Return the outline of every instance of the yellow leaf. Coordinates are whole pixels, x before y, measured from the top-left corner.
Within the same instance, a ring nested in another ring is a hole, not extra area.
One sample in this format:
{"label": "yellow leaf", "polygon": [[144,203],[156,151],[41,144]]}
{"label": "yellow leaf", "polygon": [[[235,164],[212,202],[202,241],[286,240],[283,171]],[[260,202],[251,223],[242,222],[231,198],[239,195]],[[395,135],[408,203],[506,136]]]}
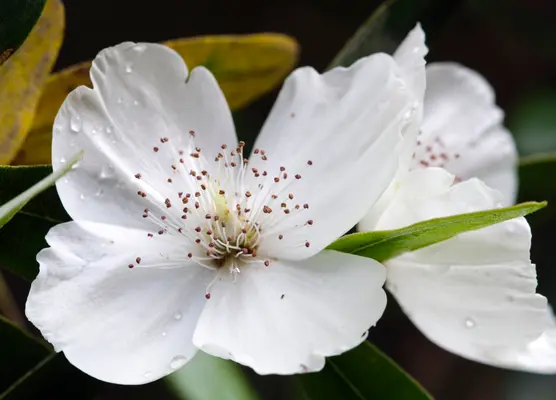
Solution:
{"label": "yellow leaf", "polygon": [[[279,34],[254,34],[252,35],[229,35],[198,37],[173,40],[163,43],[178,52],[184,59],[189,69],[202,64],[213,72],[226,96],[232,110],[242,107],[278,85],[297,62],[298,44],[293,38]],[[31,132],[13,164],[39,164],[50,163],[52,123],[58,110],[68,93],[79,85],[92,86],[89,77],[90,60],[67,68],[50,76],[39,104]]]}
{"label": "yellow leaf", "polygon": [[44,8],[41,16],[24,43],[0,68],[0,164],[7,164],[16,156],[32,125],[35,110],[41,94],[41,90],[48,77],[62,42],[64,26],[64,9],[60,0],[48,0]]}

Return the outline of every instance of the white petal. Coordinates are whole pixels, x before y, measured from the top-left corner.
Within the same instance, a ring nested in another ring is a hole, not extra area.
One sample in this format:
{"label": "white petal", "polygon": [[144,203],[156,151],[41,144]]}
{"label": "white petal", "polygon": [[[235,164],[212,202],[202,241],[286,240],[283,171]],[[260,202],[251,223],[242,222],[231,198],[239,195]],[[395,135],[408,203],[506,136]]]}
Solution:
{"label": "white petal", "polygon": [[[184,262],[172,263],[174,259],[186,258],[186,255],[175,254],[176,248],[170,237],[148,238],[145,232],[100,224],[71,222],[53,227],[46,238],[51,247],[41,251],[37,257],[40,264],[40,273],[32,285],[26,307],[27,316],[57,351],[63,351],[70,362],[80,369],[98,379],[119,384],[139,384],[152,381],[170,373],[193,357],[196,351],[191,339],[199,315],[205,302],[204,293],[213,273],[194,264]],[[136,263],[136,257],[141,257],[140,265]],[[132,270],[128,264],[136,264]]]}
{"label": "white petal", "polygon": [[[80,149],[84,150],[83,162],[56,185],[64,206],[73,219],[108,223],[149,230],[151,222],[141,218],[144,208],[157,208],[165,212],[164,199],[177,197],[177,190],[188,190],[189,169],[179,162],[179,150],[184,151],[187,162],[193,147],[198,146],[213,157],[223,142],[235,146],[236,138],[230,112],[224,97],[213,76],[205,68],[196,68],[188,78],[186,66],[179,55],[172,50],[161,45],[125,43],[103,50],[93,62],[91,73],[94,89],[79,87],[68,96],[55,119],[52,155],[54,169],[58,169]],[[137,195],[138,190],[147,192],[147,200]],[[190,129],[196,133],[193,142]],[[169,183],[168,178],[179,182]],[[141,179],[134,178],[139,172]]]}
{"label": "white petal", "polygon": [[[387,261],[387,286],[408,316],[429,339],[447,350],[467,358],[490,365],[532,371],[556,371],[555,348],[553,318],[545,298],[535,292],[537,283],[535,269],[529,258],[531,236],[529,226],[524,218],[519,218],[481,229],[461,234],[456,237]],[[378,222],[376,229],[391,229],[432,218],[498,207],[502,196],[476,179],[450,186],[455,177],[441,169],[427,168],[412,171],[401,185],[391,205]]]}
{"label": "white petal", "polygon": [[[365,212],[382,194],[390,182],[397,167],[402,130],[415,119],[416,98],[403,82],[400,71],[391,57],[384,54],[378,54],[359,60],[349,68],[336,68],[321,75],[311,68],[299,68],[287,79],[274,107],[254,147],[266,150],[269,159],[264,162],[258,154],[251,157],[249,165],[268,172],[268,178],[264,183],[251,178],[252,186],[263,183],[267,192],[277,194],[277,199],[268,205],[276,212],[271,215],[273,227],[261,246],[261,250],[272,256],[300,259],[313,255],[355,225]],[[309,209],[284,215],[280,205],[284,200],[292,206],[308,203]],[[296,225],[303,227],[308,220],[314,220],[314,226],[303,229],[293,229]],[[284,179],[279,166],[285,166],[288,178]],[[288,201],[288,193],[294,194],[294,201]],[[274,176],[282,180],[277,184],[273,183]],[[279,232],[285,236],[283,240],[278,239]],[[294,179],[295,174],[302,176],[299,180]],[[306,241],[310,242],[309,249],[304,246]]]}
{"label": "white petal", "polygon": [[419,23],[415,28],[411,31],[399,46],[394,54],[394,59],[401,69],[404,76],[404,80],[410,85],[415,92],[416,97],[422,101],[425,95],[426,82],[425,65],[425,57],[429,51],[425,43],[425,35]]}
{"label": "white petal", "polygon": [[409,171],[417,141],[417,137],[422,122],[423,104],[425,93],[426,80],[425,67],[426,62],[424,58],[429,51],[425,44],[425,35],[419,23],[418,25],[411,31],[400,45],[394,54],[394,59],[401,70],[403,78],[406,83],[413,91],[418,101],[418,106],[415,111],[415,117],[410,125],[407,126],[403,134],[403,143],[397,172],[389,187],[363,218],[359,221],[358,229],[364,231],[373,230],[376,223],[379,217],[386,208],[394,195],[399,182]]}
{"label": "white petal", "polygon": [[274,262],[267,268],[245,268],[236,282],[219,281],[212,287],[211,296],[199,320],[193,341],[201,349],[216,356],[232,359],[250,367],[260,374],[290,374],[320,370],[324,365],[325,357],[339,354],[356,346],[366,338],[366,332],[382,315],[387,300],[382,287],[385,276],[384,267],[373,260],[331,251],[324,251],[309,259],[296,262],[280,261]]}
{"label": "white petal", "polygon": [[462,180],[477,177],[504,195],[504,204],[509,205],[515,202],[517,186],[517,155],[515,143],[511,135],[502,125],[503,113],[495,104],[494,92],[485,79],[475,72],[457,64],[449,63],[438,63],[427,66],[427,88],[425,98],[424,119],[414,162],[414,168],[422,165],[443,166]]}

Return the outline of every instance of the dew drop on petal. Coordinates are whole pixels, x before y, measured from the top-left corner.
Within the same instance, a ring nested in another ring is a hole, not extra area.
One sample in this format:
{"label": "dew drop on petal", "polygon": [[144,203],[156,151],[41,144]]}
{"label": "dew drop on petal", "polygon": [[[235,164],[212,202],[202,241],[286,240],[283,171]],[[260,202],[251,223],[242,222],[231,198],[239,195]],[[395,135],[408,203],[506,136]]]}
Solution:
{"label": "dew drop on petal", "polygon": [[183,316],[181,312],[179,312],[179,311],[174,314],[174,319],[177,320],[181,320]]}
{"label": "dew drop on petal", "polygon": [[80,117],[75,115],[72,115],[70,119],[70,128],[72,131],[77,133],[78,132],[81,130],[82,124]]}
{"label": "dew drop on petal", "polygon": [[140,103],[136,100],[134,100],[133,103],[133,105],[138,106],[139,104]]}
{"label": "dew drop on petal", "polygon": [[467,317],[464,321],[465,327],[471,329],[476,327],[476,323],[475,320],[469,317]]}
{"label": "dew drop on petal", "polygon": [[176,370],[180,368],[187,363],[187,358],[183,356],[177,356],[173,358],[170,363],[170,367],[172,370]]}
{"label": "dew drop on petal", "polygon": [[99,175],[100,180],[101,179],[106,179],[112,177],[114,174],[114,167],[110,165],[106,165],[101,168]]}
{"label": "dew drop on petal", "polygon": [[82,192],[80,195],[80,199],[83,200],[85,200],[85,196]]}
{"label": "dew drop on petal", "polygon": [[125,71],[126,73],[130,73],[134,70],[133,69],[131,65],[126,65],[125,67]]}
{"label": "dew drop on petal", "polygon": [[164,330],[161,334],[161,336],[166,337],[167,335],[167,334]]}
{"label": "dew drop on petal", "polygon": [[59,161],[61,164],[65,164],[67,162],[66,158],[62,157],[59,159]]}

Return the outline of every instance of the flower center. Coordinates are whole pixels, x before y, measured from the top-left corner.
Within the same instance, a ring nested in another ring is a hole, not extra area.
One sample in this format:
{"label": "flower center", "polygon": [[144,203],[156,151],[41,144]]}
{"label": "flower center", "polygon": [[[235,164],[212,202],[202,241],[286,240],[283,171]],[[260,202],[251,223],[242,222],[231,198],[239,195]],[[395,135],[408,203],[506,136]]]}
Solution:
{"label": "flower center", "polygon": [[[309,212],[309,203],[300,203],[293,192],[302,178],[301,173],[291,173],[283,166],[270,167],[268,171],[264,169],[268,156],[263,149],[254,149],[253,156],[259,168],[248,166],[248,160],[243,157],[244,142],[239,142],[237,147],[230,149],[224,143],[216,154],[208,155],[194,144],[195,132],[189,131],[190,141],[183,150],[169,142],[169,138],[162,138],[153,149],[155,156],[174,161],[167,170],[162,164],[163,173],[170,175],[165,181],[160,182],[160,171],[146,171],[135,174],[136,181],[141,189],[136,193],[150,205],[144,209],[142,217],[149,219],[160,227],[156,233],[147,233],[150,238],[168,234],[184,237],[187,241],[187,258],[207,268],[222,271],[227,271],[235,277],[245,265],[270,266],[272,258],[261,253],[261,243],[270,237],[290,246],[307,248],[311,245],[303,236],[306,229],[313,225],[313,220],[301,215]],[[310,168],[314,162],[308,160],[303,168]]]}

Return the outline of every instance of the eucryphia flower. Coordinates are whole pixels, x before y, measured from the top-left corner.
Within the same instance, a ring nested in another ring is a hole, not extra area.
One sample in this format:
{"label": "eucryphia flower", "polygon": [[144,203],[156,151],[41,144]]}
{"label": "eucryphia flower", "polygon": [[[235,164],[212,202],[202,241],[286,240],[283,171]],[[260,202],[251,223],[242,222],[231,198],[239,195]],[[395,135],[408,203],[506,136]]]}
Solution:
{"label": "eucryphia flower", "polygon": [[[545,298],[536,293],[536,273],[529,254],[531,239],[529,226],[523,217],[462,234],[443,242],[386,261],[387,287],[405,312],[426,337],[446,350],[476,361],[500,367],[543,373],[556,373],[556,322]],[[511,136],[501,125],[502,113],[494,104],[492,90],[485,81],[476,74],[462,67],[451,65],[437,65],[426,70],[426,95],[422,90],[423,86],[413,88],[418,98],[425,97],[424,118],[420,134],[408,132],[401,169],[387,191],[358,226],[359,231],[396,229],[428,219],[496,208],[512,203],[515,199],[516,184],[515,167],[516,152]],[[413,79],[417,76],[425,77],[424,65],[399,58],[408,42],[425,38],[414,31],[400,47],[395,55],[403,70],[412,65]],[[479,176],[499,190],[493,190],[477,178],[461,181],[474,175]]]}
{"label": "eucryphia flower", "polygon": [[63,351],[71,363],[98,379],[125,384],[145,383],[170,373],[192,359],[197,349],[250,366],[259,373],[287,374],[318,370],[324,366],[324,357],[347,351],[364,340],[366,331],[379,319],[385,306],[384,267],[376,261],[322,249],[357,223],[372,202],[382,194],[397,169],[401,135],[415,124],[418,105],[412,91],[407,88],[395,60],[383,53],[360,60],[349,68],[337,68],[320,75],[311,68],[299,68],[287,79],[247,161],[243,143],[237,141],[230,110],[213,76],[201,66],[188,73],[179,55],[162,45],[125,43],[102,51],[92,64],[91,75],[94,89],[79,87],[67,97],[54,123],[52,159],[56,171],[79,149],[84,149],[83,161],[56,185],[62,202],[73,221],[53,227],[45,238],[50,246],[39,253],[40,273],[31,288],[25,313],[57,351]]}

